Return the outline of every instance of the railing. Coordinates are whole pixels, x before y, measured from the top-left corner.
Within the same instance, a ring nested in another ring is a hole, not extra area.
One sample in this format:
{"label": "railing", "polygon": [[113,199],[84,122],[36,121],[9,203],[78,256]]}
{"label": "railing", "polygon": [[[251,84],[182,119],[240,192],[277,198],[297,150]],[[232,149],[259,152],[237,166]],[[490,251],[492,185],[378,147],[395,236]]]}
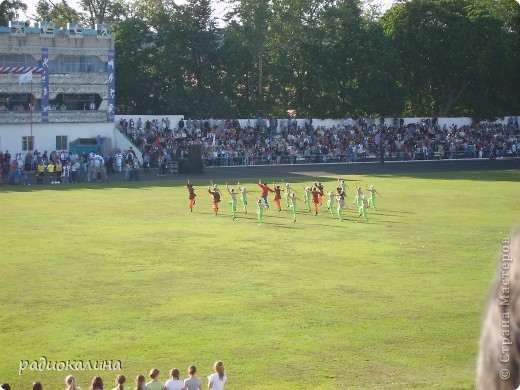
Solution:
{"label": "railing", "polygon": [[[246,166],[263,165],[294,164],[346,163],[378,161],[381,157],[372,153],[369,154],[365,153],[360,154],[349,153],[341,155],[321,154],[309,155],[271,156],[254,156],[250,157],[242,156],[217,157],[213,158],[203,158],[206,167]],[[481,154],[476,151],[443,151],[445,152],[431,151],[426,153],[422,152],[401,152],[385,153],[384,161],[422,161],[463,159],[513,157],[518,157],[518,153],[496,151],[493,157],[488,149]]]}
{"label": "railing", "polygon": [[[49,123],[96,123],[107,122],[107,112],[103,110],[92,111],[88,110],[71,110],[63,111],[57,110],[59,111],[48,111]],[[0,124],[24,124],[35,123],[33,124],[41,123],[41,111],[36,111],[32,112],[28,111],[0,111]]]}

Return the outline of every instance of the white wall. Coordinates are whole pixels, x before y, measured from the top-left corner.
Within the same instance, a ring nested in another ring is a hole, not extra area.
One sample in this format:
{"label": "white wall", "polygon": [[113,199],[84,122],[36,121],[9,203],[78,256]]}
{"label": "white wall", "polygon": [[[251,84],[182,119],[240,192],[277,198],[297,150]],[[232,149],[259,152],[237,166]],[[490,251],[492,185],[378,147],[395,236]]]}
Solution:
{"label": "white wall", "polygon": [[[56,150],[56,136],[67,135],[69,143],[79,138],[96,138],[98,135],[112,139],[112,144],[114,147],[114,123],[93,123],[89,124],[55,123],[43,124],[32,124],[32,134],[34,137],[34,148],[42,152],[46,150],[49,152]],[[22,137],[31,135],[31,124],[11,124],[0,126],[0,151],[9,150],[11,155],[22,152]]]}

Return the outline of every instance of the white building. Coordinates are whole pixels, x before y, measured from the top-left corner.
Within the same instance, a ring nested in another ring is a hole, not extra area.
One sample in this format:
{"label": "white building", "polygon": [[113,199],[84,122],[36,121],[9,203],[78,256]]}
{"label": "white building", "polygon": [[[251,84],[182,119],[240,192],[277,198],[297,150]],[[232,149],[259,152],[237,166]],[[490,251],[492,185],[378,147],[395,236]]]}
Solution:
{"label": "white building", "polygon": [[30,28],[23,22],[10,22],[9,27],[0,27],[0,150],[9,150],[14,153],[32,150],[69,150],[69,144],[79,138],[114,138],[115,75],[114,62],[114,39],[109,25],[96,25],[94,29],[84,29],[80,24],[69,24],[64,28],[55,28],[54,23],[40,22],[38,28]]}

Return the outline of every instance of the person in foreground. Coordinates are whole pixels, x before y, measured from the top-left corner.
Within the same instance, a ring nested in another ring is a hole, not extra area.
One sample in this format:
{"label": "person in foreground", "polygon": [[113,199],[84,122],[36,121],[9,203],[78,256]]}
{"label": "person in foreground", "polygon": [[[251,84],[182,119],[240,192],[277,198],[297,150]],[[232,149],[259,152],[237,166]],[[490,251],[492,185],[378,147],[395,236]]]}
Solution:
{"label": "person in foreground", "polygon": [[164,383],[158,379],[160,373],[159,369],[155,368],[154,368],[150,370],[149,375],[151,379],[146,385],[150,390],[164,390]]}
{"label": "person in foreground", "polygon": [[117,387],[112,390],[129,390],[127,386],[125,386],[126,378],[124,375],[121,374],[117,376],[116,381]]}
{"label": "person in foreground", "polygon": [[150,388],[144,383],[146,383],[146,379],[144,375],[138,375],[136,378],[136,385],[135,390],[150,390]]}
{"label": "person in foreground", "polygon": [[519,388],[520,382],[520,226],[507,238],[502,239],[498,273],[492,286],[485,314],[481,331],[477,369],[477,390],[511,390]]}
{"label": "person in foreground", "polygon": [[98,376],[97,376],[93,378],[90,386],[90,390],[104,390],[104,387],[102,378]]}
{"label": "person in foreground", "polygon": [[189,378],[188,378],[184,380],[184,390],[202,390],[202,382],[200,378],[196,375],[197,368],[193,365],[188,368],[188,370]]}
{"label": "person in foreground", "polygon": [[170,379],[165,382],[165,390],[183,390],[184,386],[183,381],[179,379],[180,374],[179,370],[177,368],[173,368],[170,373]]}
{"label": "person in foreground", "polygon": [[224,371],[224,367],[223,362],[219,361],[214,363],[214,373],[208,376],[208,389],[213,390],[224,390],[224,386],[227,381],[227,376]]}

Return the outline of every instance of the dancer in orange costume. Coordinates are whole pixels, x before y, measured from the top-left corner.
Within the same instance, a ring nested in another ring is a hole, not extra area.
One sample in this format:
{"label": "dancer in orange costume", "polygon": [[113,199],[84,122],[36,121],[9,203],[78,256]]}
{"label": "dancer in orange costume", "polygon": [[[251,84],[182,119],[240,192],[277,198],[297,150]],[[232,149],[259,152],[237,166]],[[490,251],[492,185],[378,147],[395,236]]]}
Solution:
{"label": "dancer in orange costume", "polygon": [[217,216],[219,208],[218,205],[221,199],[221,194],[216,184],[212,186],[214,187],[208,187],[208,191],[213,197],[213,210],[215,214],[213,215]]}
{"label": "dancer in orange costume", "polygon": [[318,207],[320,203],[319,202],[320,195],[323,196],[323,192],[321,192],[318,188],[314,187],[311,191],[312,198],[312,202],[314,205],[315,216],[316,215],[318,215]]}
{"label": "dancer in orange costume", "polygon": [[281,212],[281,192],[283,191],[279,185],[275,185],[275,184],[273,181],[274,193],[275,191],[274,200],[277,206],[279,212]]}
{"label": "dancer in orange costume", "polygon": [[188,178],[187,187],[187,188],[189,192],[189,201],[190,212],[192,212],[195,204],[195,200],[196,196],[195,189],[189,179]]}

